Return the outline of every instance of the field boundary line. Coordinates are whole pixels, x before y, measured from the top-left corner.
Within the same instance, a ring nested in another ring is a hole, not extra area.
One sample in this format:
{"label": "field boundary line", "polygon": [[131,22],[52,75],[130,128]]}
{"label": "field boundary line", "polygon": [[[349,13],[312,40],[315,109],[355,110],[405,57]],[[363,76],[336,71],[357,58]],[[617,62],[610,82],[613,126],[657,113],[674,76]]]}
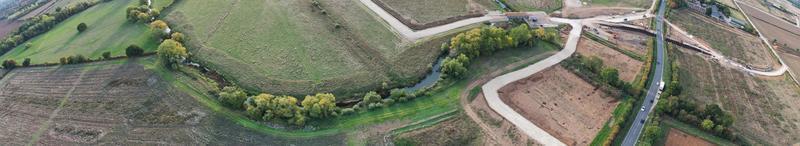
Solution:
{"label": "field boundary line", "polygon": [[55,110],[51,113],[47,121],[44,122],[34,134],[31,139],[26,145],[34,145],[40,138],[43,133],[48,129],[51,124],[53,120],[58,114],[62,108],[67,102],[78,85],[82,80],[84,76],[87,71],[81,71],[81,73],[78,78],[77,80],[72,83],[72,86],[65,96],[60,100],[59,104]]}

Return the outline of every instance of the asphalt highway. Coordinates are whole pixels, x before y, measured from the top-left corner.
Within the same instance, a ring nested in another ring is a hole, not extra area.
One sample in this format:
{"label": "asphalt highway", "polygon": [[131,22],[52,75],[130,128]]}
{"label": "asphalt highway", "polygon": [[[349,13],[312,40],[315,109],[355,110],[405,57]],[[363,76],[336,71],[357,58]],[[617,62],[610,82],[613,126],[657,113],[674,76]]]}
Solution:
{"label": "asphalt highway", "polygon": [[659,85],[662,80],[665,60],[664,59],[664,47],[665,45],[663,32],[664,16],[665,11],[666,7],[666,0],[661,0],[657,16],[656,17],[656,38],[656,61],[653,78],[646,95],[645,100],[643,100],[643,107],[637,107],[637,109],[645,108],[643,110],[638,110],[633,124],[627,133],[623,141],[622,146],[632,146],[636,144],[645,126],[643,121],[646,121],[649,114],[652,110],[655,102],[650,102],[651,100],[655,101],[659,90]]}

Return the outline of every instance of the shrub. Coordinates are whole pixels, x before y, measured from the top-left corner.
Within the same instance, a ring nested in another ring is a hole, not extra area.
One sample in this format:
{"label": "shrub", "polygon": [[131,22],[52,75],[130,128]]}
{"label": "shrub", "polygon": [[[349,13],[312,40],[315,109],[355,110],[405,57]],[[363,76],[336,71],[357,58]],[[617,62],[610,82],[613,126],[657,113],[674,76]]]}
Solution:
{"label": "shrub", "polygon": [[241,109],[244,102],[247,98],[247,97],[246,93],[242,90],[236,87],[232,87],[228,86],[230,87],[224,87],[223,89],[218,95],[219,100],[224,104],[230,107],[237,109]]}
{"label": "shrub", "polygon": [[109,52],[104,52],[102,55],[103,58],[106,59],[110,59],[111,57],[111,53]]}
{"label": "shrub", "polygon": [[355,113],[355,110],[352,108],[345,108],[341,110],[342,115],[347,115]]}
{"label": "shrub", "polygon": [[362,103],[367,104],[376,103],[381,101],[382,97],[377,92],[373,91],[366,93],[365,96],[363,98]]}
{"label": "shrub", "polygon": [[17,62],[13,60],[5,60],[2,65],[5,69],[12,69],[16,67],[17,67]]}
{"label": "shrub", "polygon": [[393,99],[386,99],[382,100],[382,103],[387,106],[390,106],[395,103],[395,100]]}
{"label": "shrub", "polygon": [[142,56],[144,53],[144,49],[140,47],[137,45],[130,45],[130,46],[126,48],[126,56],[131,57]]}
{"label": "shrub", "polygon": [[85,31],[88,27],[85,23],[81,23],[77,26],[77,30],[80,32],[81,32]]}
{"label": "shrub", "polygon": [[27,67],[28,65],[29,67],[31,63],[31,59],[29,58],[25,58],[22,64],[22,66]]}
{"label": "shrub", "polygon": [[183,43],[186,40],[184,40],[185,38],[183,34],[179,32],[175,32],[171,34],[170,38],[173,40]]}

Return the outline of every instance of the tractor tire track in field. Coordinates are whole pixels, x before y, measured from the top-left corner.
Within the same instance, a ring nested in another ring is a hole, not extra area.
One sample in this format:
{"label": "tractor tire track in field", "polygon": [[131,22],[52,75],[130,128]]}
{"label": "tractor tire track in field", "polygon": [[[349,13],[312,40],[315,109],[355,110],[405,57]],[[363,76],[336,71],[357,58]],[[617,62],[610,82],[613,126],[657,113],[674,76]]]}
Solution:
{"label": "tractor tire track in field", "polygon": [[61,99],[58,105],[55,110],[51,113],[47,121],[41,125],[40,125],[38,130],[33,134],[31,139],[28,143],[27,145],[31,145],[35,144],[49,127],[54,119],[65,104],[67,103],[73,92],[82,80],[84,76],[87,71],[82,71],[77,80],[72,83],[72,87],[68,91],[64,98]]}
{"label": "tractor tire track in field", "polygon": [[213,25],[215,27],[213,28],[212,28],[204,40],[204,45],[210,39],[223,24],[227,18],[231,13],[234,9],[236,7],[237,7],[240,1],[241,0],[236,0],[231,2],[231,8],[227,10],[223,16]]}

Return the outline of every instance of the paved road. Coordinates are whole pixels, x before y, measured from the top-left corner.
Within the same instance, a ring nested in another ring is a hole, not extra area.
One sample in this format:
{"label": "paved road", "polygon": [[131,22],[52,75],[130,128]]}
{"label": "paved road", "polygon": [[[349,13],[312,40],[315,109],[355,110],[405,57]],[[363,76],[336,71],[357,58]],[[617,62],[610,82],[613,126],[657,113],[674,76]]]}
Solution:
{"label": "paved road", "polygon": [[489,106],[498,113],[526,134],[531,138],[544,145],[552,146],[553,145],[566,145],[534,124],[507,105],[501,100],[497,91],[504,86],[515,81],[525,78],[547,68],[557,64],[570,56],[575,52],[582,29],[582,20],[573,20],[558,18],[551,18],[552,21],[571,24],[569,25],[573,26],[564,49],[554,55],[527,67],[495,78],[491,80],[484,85],[482,87],[483,92]]}
{"label": "paved road", "polygon": [[627,133],[622,144],[624,146],[632,146],[636,144],[645,126],[643,122],[639,122],[646,120],[649,114],[652,110],[654,104],[648,101],[656,100],[657,93],[659,89],[659,83],[662,81],[665,58],[664,60],[664,47],[665,45],[663,32],[664,20],[664,15],[666,7],[666,0],[661,0],[661,2],[656,19],[656,27],[657,33],[656,62],[654,76],[651,83],[646,96],[644,101],[643,99],[643,106],[645,110],[637,112],[636,116],[634,120],[633,124]]}

